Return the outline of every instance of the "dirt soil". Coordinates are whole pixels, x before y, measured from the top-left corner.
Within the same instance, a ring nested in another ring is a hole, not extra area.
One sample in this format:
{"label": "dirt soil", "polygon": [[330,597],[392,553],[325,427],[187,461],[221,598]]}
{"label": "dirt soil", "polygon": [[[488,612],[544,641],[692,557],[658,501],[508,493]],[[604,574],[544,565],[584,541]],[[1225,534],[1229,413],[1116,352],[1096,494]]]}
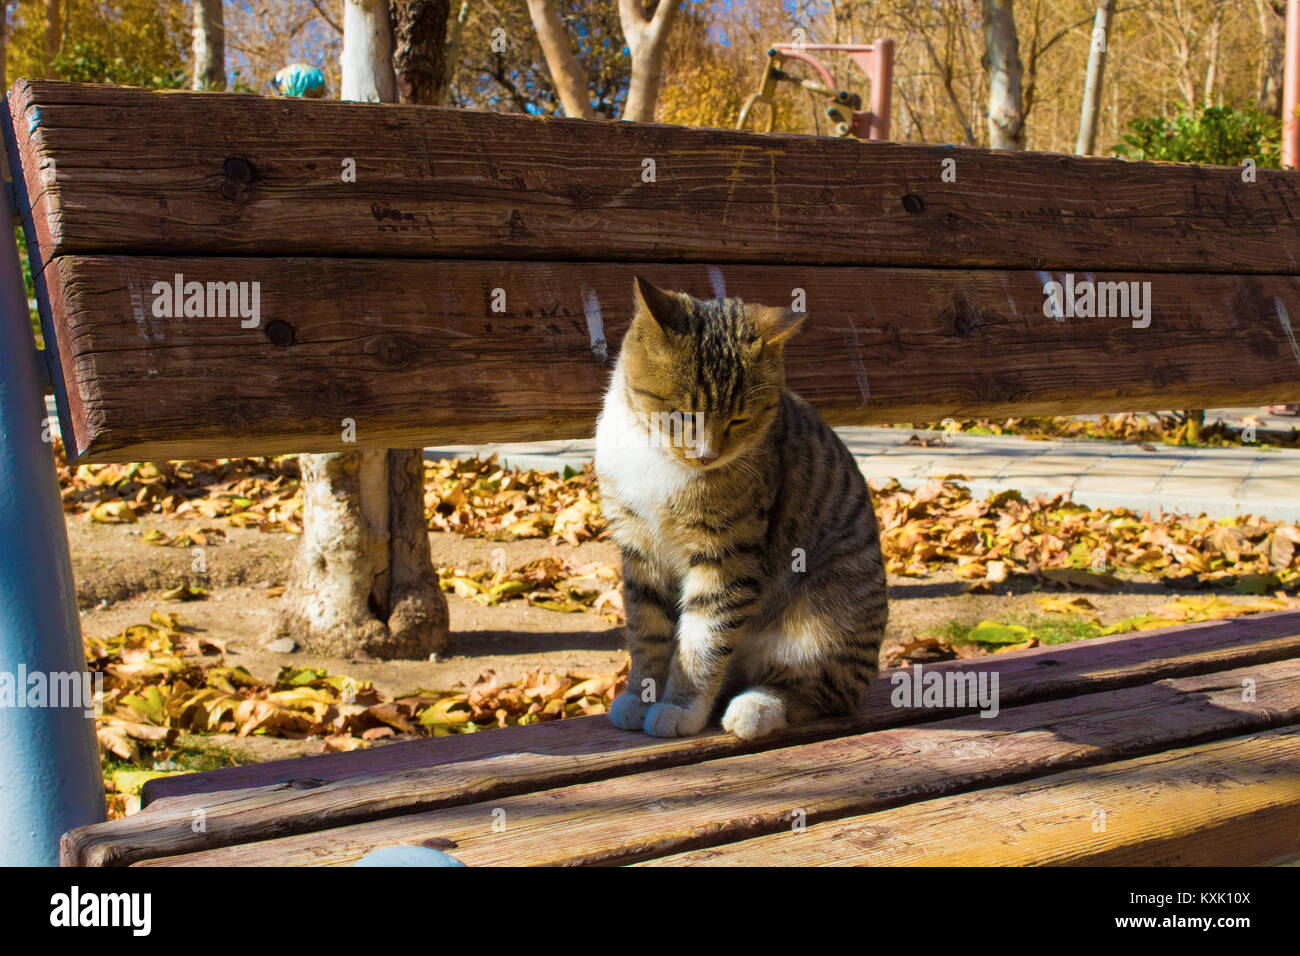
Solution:
{"label": "dirt soil", "polygon": [[[448,594],[453,643],[436,661],[366,661],[334,658],[302,652],[272,653],[262,646],[279,600],[272,589],[284,584],[298,537],[222,526],[227,536],[206,546],[206,575],[193,572],[190,549],[152,546],[141,539],[153,527],[175,536],[185,529],[184,523],[151,515],[132,525],[101,525],[77,517],[67,521],[83,632],[89,636],[105,636],[147,621],[151,610],[174,613],[226,648],[228,663],[243,666],[260,679],[272,679],[281,666],[311,666],[373,682],[382,693],[393,696],[420,687],[439,691],[470,683],[489,667],[511,682],[529,670],[612,672],[624,661],[622,625],[612,625],[593,613],[555,613],[516,600],[489,607]],[[966,582],[946,572],[924,579],[890,578],[891,609],[886,645],[953,620],[968,624],[1014,612],[1038,613],[1032,594],[1043,591],[1031,582],[997,586],[997,593],[965,593]],[[617,548],[607,542],[549,546],[545,541],[498,542],[433,532],[430,537],[435,563],[467,569],[488,565],[494,548],[503,548],[510,567],[550,554],[618,565]],[[1087,593],[1105,623],[1151,611],[1178,596],[1156,579],[1128,581],[1114,594]],[[319,740],[204,737],[205,741],[237,750],[244,759],[261,760],[320,751]],[[162,593],[183,583],[208,589],[207,599],[187,602],[164,600]],[[1244,603],[1254,599],[1227,595]]]}

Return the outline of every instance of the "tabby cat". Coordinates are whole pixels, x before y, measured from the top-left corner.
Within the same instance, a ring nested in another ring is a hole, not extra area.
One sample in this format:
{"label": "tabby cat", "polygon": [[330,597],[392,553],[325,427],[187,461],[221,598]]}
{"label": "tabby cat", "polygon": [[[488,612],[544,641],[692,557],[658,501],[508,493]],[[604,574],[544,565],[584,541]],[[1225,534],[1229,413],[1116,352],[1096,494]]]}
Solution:
{"label": "tabby cat", "polygon": [[783,346],[804,320],[789,310],[663,291],[638,277],[635,282],[635,316],[621,348],[597,428],[596,464],[605,515],[621,552],[631,668],[627,690],[611,706],[610,719],[618,727],[662,737],[693,735],[720,715],[723,729],[748,740],[789,724],[856,711],[877,672],[878,653],[887,618],[886,584],[877,525],[865,482],[849,450],[812,407],[784,386]]}

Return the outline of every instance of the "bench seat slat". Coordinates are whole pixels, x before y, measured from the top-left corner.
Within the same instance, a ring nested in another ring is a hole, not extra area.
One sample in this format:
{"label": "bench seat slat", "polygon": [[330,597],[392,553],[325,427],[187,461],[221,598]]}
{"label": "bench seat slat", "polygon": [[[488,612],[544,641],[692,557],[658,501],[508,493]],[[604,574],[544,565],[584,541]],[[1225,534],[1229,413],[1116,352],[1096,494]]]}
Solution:
{"label": "bench seat slat", "polygon": [[[788,346],[788,382],[835,424],[868,424],[981,416],[1066,414],[1300,400],[1300,351],[1289,315],[1300,329],[1300,282],[1289,276],[1093,273],[1096,282],[1150,283],[1151,324],[1127,317],[1047,317],[1042,283],[1065,280],[1061,272],[860,268],[427,260],[102,257],[65,256],[46,266],[61,368],[68,381],[71,447],[91,461],[118,461],[572,438],[589,436],[629,314],[633,275],[709,298],[718,288],[750,300],[782,305],[804,295],[809,327]],[[177,274],[200,290],[205,315],[158,316],[174,300]],[[258,290],[258,327],[246,328],[227,298],[236,282]],[[343,420],[355,420],[355,445],[344,444]]]}
{"label": "bench seat slat", "polygon": [[[310,833],[143,861],[139,865],[348,865],[375,848],[440,838],[455,843],[453,854],[469,865],[564,865],[628,863],[692,849],[721,845],[789,829],[802,812],[809,824],[956,793],[1139,756],[1176,747],[1300,723],[1300,660],[1288,661],[1156,683],[1008,709],[995,720],[971,716],[734,757]],[[1243,701],[1243,681],[1255,681],[1257,700]]]}
{"label": "bench seat slat", "polygon": [[[717,732],[684,740],[656,740],[614,729],[603,717],[554,722],[509,730],[392,745],[354,753],[293,760],[153,781],[146,786],[147,809],[129,818],[73,831],[64,842],[69,860],[80,863],[129,862],[137,858],[328,827],[432,806],[461,804],[664,767],[939,719],[954,711],[892,707],[889,673],[878,681],[861,716],[790,729],[751,744]],[[1004,709],[1048,699],[1106,691],[1171,678],[1300,657],[1300,612],[1279,612],[1250,618],[1116,636],[1010,654],[925,666],[925,671],[998,674],[998,703]],[[205,813],[208,828],[196,834],[190,824],[198,807]],[[317,786],[306,789],[286,787],[290,781],[306,779]]]}
{"label": "bench seat slat", "polygon": [[[1259,170],[1256,182],[1243,182],[1243,169],[1181,166],[1049,154],[537,117],[424,107],[315,101],[19,80],[7,98],[44,257],[86,252],[618,260],[1296,273],[1300,250],[1300,176]],[[355,182],[344,181],[344,160],[356,160]]]}
{"label": "bench seat slat", "polygon": [[1067,772],[1019,783],[930,800],[722,846],[667,856],[636,865],[647,866],[1013,866],[1036,865],[1142,866],[1255,866],[1300,853],[1300,726],[1293,725],[1255,734]]}

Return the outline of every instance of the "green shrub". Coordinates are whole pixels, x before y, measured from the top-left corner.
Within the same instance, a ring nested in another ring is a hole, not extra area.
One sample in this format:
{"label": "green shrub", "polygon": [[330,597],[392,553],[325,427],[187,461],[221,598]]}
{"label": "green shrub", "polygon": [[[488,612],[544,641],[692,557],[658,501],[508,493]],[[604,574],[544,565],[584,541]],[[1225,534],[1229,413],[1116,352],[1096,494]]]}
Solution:
{"label": "green shrub", "polygon": [[1114,154],[1126,159],[1173,162],[1186,162],[1227,166],[1240,165],[1245,158],[1252,158],[1258,168],[1280,168],[1280,120],[1257,110],[1234,110],[1221,107],[1206,107],[1198,113],[1186,108],[1173,117],[1155,116],[1131,120],[1122,143],[1111,148]]}

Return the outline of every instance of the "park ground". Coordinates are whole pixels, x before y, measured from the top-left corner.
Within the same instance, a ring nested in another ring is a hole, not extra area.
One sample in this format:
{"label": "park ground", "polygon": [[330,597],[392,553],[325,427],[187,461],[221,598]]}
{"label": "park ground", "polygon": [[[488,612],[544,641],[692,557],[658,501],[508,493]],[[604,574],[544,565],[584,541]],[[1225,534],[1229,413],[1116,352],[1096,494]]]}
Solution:
{"label": "park ground", "polygon": [[[615,547],[603,537],[595,481],[583,472],[515,474],[511,509],[493,502],[511,494],[509,471],[482,460],[430,462],[427,473],[431,550],[447,591],[453,637],[447,650],[428,661],[377,661],[271,649],[266,642],[295,547],[291,463],[274,467],[194,468],[193,506],[180,514],[158,513],[148,470],[62,470],[77,599],[92,666],[105,672],[111,692],[100,730],[110,807],[116,814],[134,809],[140,784],[152,774],[320,752],[604,710],[625,662]],[[902,485],[872,480],[888,558],[891,612],[883,659],[889,665],[984,654],[1120,631],[1300,605],[1300,532],[1293,523],[1229,512],[1202,518],[1146,514],[1117,507],[1094,511],[1045,494],[1036,503],[1007,490],[976,488],[933,478]],[[363,690],[355,703],[342,704],[340,678]],[[192,557],[196,543],[203,544],[205,571],[196,575]],[[189,472],[164,476],[173,489]]]}

